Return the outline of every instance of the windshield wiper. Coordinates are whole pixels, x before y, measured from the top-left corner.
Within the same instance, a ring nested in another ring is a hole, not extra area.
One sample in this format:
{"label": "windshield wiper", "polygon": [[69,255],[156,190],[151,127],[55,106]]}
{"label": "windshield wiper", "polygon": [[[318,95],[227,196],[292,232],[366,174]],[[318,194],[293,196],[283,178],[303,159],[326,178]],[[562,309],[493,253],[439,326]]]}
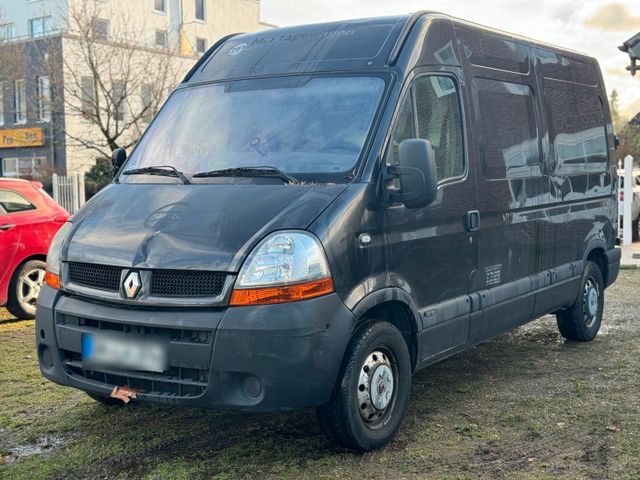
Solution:
{"label": "windshield wiper", "polygon": [[279,178],[288,183],[293,184],[299,184],[300,180],[275,167],[269,166],[250,166],[246,167],[239,167],[208,171],[194,174],[192,178],[221,177],[272,177]]}
{"label": "windshield wiper", "polygon": [[128,170],[121,173],[124,175],[149,175],[166,176],[175,177],[181,180],[183,184],[187,185],[191,184],[191,183],[182,172],[176,169],[175,167],[167,165],[160,165],[158,166],[152,166]]}

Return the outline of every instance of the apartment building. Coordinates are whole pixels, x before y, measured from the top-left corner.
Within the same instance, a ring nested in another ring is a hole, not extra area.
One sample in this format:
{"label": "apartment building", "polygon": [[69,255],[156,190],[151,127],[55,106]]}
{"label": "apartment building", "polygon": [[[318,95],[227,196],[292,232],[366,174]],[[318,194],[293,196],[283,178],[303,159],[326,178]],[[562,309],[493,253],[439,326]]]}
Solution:
{"label": "apartment building", "polygon": [[[197,59],[219,38],[230,33],[262,30],[272,26],[260,21],[260,0],[0,0],[0,134],[0,176],[14,177],[47,175],[53,172],[68,174],[86,171],[111,148],[102,130],[117,125],[118,143],[131,144],[138,138],[170,91]],[[122,56],[126,64],[128,78],[119,78],[112,67],[107,68],[108,74],[96,81],[101,65],[89,65],[88,52],[100,52],[102,65]],[[169,68],[172,76],[159,80],[159,68]],[[100,104],[100,94],[107,95]]]}

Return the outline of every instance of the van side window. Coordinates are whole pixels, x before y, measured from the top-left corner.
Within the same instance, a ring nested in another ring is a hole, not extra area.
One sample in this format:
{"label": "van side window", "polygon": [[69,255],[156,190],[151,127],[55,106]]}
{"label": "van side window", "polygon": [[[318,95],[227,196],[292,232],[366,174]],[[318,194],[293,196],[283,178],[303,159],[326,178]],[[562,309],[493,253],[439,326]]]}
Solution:
{"label": "van side window", "polygon": [[396,124],[392,133],[387,160],[388,165],[398,165],[398,155],[399,145],[403,140],[415,138],[416,137],[414,125],[412,90],[410,90],[405,97],[400,110]]}
{"label": "van side window", "polygon": [[528,85],[478,78],[474,78],[473,85],[478,100],[483,142],[481,153],[484,174],[487,179],[500,179],[536,176],[540,175],[540,150],[532,89]]}
{"label": "van side window", "polygon": [[434,149],[437,167],[438,180],[461,176],[464,172],[464,158],[461,113],[457,89],[453,79],[447,76],[430,76],[422,76],[415,81],[414,90],[416,102],[416,114],[419,138],[428,139]]}
{"label": "van side window", "polygon": [[556,174],[569,174],[593,171],[607,171],[607,148],[604,116],[601,101],[597,96],[568,90],[553,88],[547,88],[546,93],[546,101],[550,119],[551,138],[554,147],[556,164]]}

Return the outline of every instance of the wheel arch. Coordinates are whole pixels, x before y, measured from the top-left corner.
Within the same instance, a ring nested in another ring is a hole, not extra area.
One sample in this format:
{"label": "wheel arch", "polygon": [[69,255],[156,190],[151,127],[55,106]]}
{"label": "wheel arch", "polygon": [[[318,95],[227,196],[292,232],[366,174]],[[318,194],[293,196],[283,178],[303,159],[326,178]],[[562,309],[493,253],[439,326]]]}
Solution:
{"label": "wheel arch", "polygon": [[419,316],[411,298],[404,290],[396,287],[390,287],[373,292],[362,299],[354,308],[352,312],[356,320],[352,335],[364,324],[372,318],[389,322],[400,330],[405,340],[410,354],[412,371],[416,369],[419,348],[418,337],[419,328],[418,321]]}
{"label": "wheel arch", "polygon": [[22,265],[31,260],[40,260],[46,262],[46,254],[33,254],[23,258],[16,262],[14,262],[12,267],[8,273],[8,277],[4,283],[2,292],[0,292],[0,299],[4,299],[4,302],[0,303],[0,306],[8,301],[9,291],[10,285],[14,275],[19,270]]}
{"label": "wheel arch", "polygon": [[609,273],[608,264],[609,260],[606,254],[606,246],[603,240],[594,240],[589,244],[584,256],[584,261],[592,261],[599,267],[605,285],[609,285],[608,278]]}

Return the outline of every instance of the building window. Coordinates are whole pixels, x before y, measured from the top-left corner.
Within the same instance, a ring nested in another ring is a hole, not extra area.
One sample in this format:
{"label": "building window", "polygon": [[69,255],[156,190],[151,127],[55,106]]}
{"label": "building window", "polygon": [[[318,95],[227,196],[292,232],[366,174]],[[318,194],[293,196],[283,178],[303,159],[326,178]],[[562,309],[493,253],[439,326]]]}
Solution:
{"label": "building window", "polygon": [[126,95],[124,83],[119,81],[114,83],[112,90],[113,111],[114,115],[113,116],[116,121],[123,121],[125,116],[125,103]]}
{"label": "building window", "polygon": [[47,159],[43,157],[29,157],[17,158],[2,158],[2,176],[7,177],[18,178],[22,176],[37,177],[41,166],[47,164]]}
{"label": "building window", "polygon": [[4,125],[4,83],[0,81],[0,126]]}
{"label": "building window", "polygon": [[37,108],[38,120],[43,121],[51,121],[51,110],[50,103],[51,99],[50,80],[48,76],[39,76],[37,79]]}
{"label": "building window", "polygon": [[204,21],[205,19],[205,0],[195,0],[195,19],[200,20]]}
{"label": "building window", "polygon": [[25,80],[21,79],[14,82],[14,123],[21,124],[26,122],[26,95]]}
{"label": "building window", "polygon": [[42,36],[52,31],[52,16],[46,16],[44,17],[34,18],[29,20],[29,33],[31,37],[35,37]]}
{"label": "building window", "polygon": [[9,24],[0,25],[0,39],[4,40],[8,40],[14,37],[15,33],[14,29],[14,25],[13,23],[9,23]]}
{"label": "building window", "polygon": [[109,21],[102,19],[93,19],[91,26],[91,33],[93,38],[99,40],[103,41],[107,41],[109,37]]}
{"label": "building window", "polygon": [[165,30],[156,30],[155,37],[155,45],[164,48],[168,47],[167,46],[167,31]]}
{"label": "building window", "polygon": [[157,12],[161,12],[166,13],[166,4],[165,0],[154,0],[154,10]]}
{"label": "building window", "polygon": [[207,47],[207,43],[206,39],[202,38],[196,38],[196,49],[199,54],[205,53]]}
{"label": "building window", "polygon": [[81,77],[81,106],[82,116],[87,119],[93,118],[96,114],[95,99],[95,86],[93,77]]}
{"label": "building window", "polygon": [[142,121],[146,123],[150,123],[156,113],[154,107],[154,94],[151,85],[147,84],[143,84],[141,87],[141,106],[142,104],[141,117]]}

